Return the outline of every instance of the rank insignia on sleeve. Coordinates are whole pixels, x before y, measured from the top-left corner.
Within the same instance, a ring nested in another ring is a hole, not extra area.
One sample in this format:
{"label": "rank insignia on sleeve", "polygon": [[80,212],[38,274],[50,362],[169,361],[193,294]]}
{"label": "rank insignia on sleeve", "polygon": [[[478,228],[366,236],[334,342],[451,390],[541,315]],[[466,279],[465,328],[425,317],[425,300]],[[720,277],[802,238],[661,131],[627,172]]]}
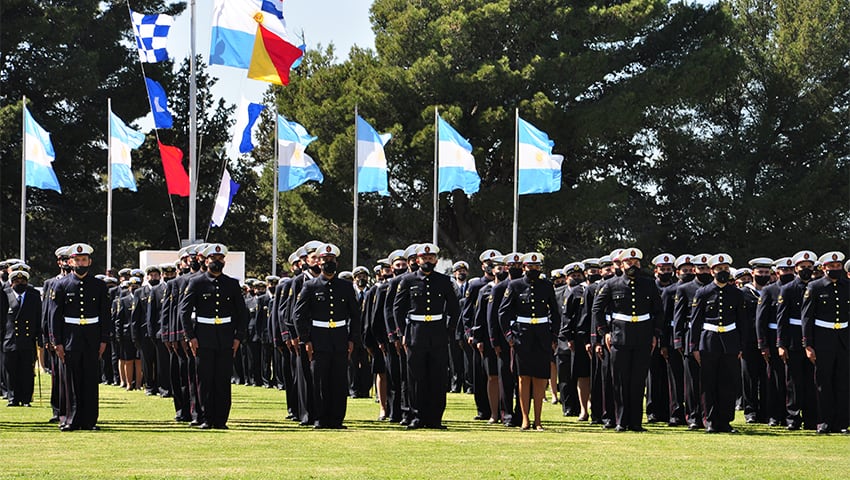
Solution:
{"label": "rank insignia on sleeve", "polygon": [[692,307],[696,307],[697,305],[697,301],[698,300],[694,299],[691,305]]}
{"label": "rank insignia on sleeve", "polygon": [[510,296],[510,289],[507,289],[505,292],[504,297],[506,297],[506,298]]}
{"label": "rank insignia on sleeve", "polygon": [[808,299],[810,295],[810,291],[807,289],[804,295],[804,299]]}
{"label": "rank insignia on sleeve", "polygon": [[[778,298],[777,303],[782,304],[784,301],[783,296],[780,295]],[[760,299],[760,304],[761,302],[761,297]]]}
{"label": "rank insignia on sleeve", "polygon": [[763,301],[762,297],[759,297],[758,302],[757,302],[760,306],[763,302]]}

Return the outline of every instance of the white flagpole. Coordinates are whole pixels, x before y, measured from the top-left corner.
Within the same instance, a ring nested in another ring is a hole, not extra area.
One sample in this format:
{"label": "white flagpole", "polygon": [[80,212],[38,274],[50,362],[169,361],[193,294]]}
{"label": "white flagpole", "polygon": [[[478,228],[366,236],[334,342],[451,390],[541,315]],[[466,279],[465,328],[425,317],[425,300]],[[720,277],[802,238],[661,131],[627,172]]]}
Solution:
{"label": "white flagpole", "polygon": [[435,105],[435,117],[434,121],[435,131],[434,158],[434,182],[433,205],[433,220],[432,243],[437,244],[438,242],[438,231],[439,227],[438,223],[439,207],[439,126],[438,117],[439,119],[438,107]]}
{"label": "white flagpole", "polygon": [[108,125],[108,155],[107,178],[107,219],[106,242],[106,271],[111,270],[112,264],[112,208],[113,204],[112,177],[112,146],[111,123],[111,98],[108,98],[108,117],[107,121]]}
{"label": "white flagpole", "polygon": [[190,185],[189,206],[188,239],[191,244],[196,240],[196,207],[199,169],[197,163],[197,131],[196,78],[195,40],[196,34],[196,0],[190,0],[190,89],[189,93],[190,97],[189,142],[189,171]]}
{"label": "white flagpole", "polygon": [[358,114],[358,106],[355,104],[355,113],[354,117],[355,131],[355,140],[354,145],[355,149],[354,164],[354,171],[353,216],[353,239],[352,262],[352,270],[357,264],[358,232],[358,169],[359,165],[358,152],[357,122]]}
{"label": "white flagpole", "polygon": [[513,218],[512,241],[512,250],[517,252],[518,234],[518,219],[519,205],[518,182],[518,141],[519,109],[516,107],[515,120],[515,148],[514,171],[514,205]]}
{"label": "white flagpole", "polygon": [[273,214],[272,237],[272,261],[271,274],[276,276],[276,265],[278,245],[278,221],[279,199],[279,139],[278,125],[279,121],[279,115],[275,105],[275,115],[274,120],[275,124],[274,133],[274,149],[273,170]]}
{"label": "white flagpole", "polygon": [[22,172],[21,195],[20,240],[20,247],[19,258],[26,263],[25,250],[26,226],[26,140],[26,96],[23,96],[22,123]]}

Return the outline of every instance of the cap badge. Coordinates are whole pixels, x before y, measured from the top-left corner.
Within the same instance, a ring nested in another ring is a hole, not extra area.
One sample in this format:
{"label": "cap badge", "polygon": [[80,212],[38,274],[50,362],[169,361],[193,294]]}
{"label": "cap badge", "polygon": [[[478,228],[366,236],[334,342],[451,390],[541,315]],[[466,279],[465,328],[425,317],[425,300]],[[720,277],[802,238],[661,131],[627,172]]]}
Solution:
{"label": "cap badge", "polygon": [[426,254],[429,253],[430,253],[430,248],[429,246],[425,246],[424,250]]}
{"label": "cap badge", "polygon": [[788,259],[790,260],[786,260],[786,265],[791,266],[792,264],[792,260]]}
{"label": "cap badge", "polygon": [[723,262],[724,261],[724,257],[722,256],[720,256],[719,259],[720,262]]}
{"label": "cap badge", "polygon": [[805,253],[803,257],[806,260],[808,260],[810,257],[809,253]]}
{"label": "cap badge", "polygon": [[833,261],[837,261],[838,259],[838,255],[834,253],[833,252],[832,257]]}
{"label": "cap badge", "polygon": [[77,252],[79,253],[83,252],[83,247],[81,246],[77,246],[76,249]]}
{"label": "cap badge", "polygon": [[636,257],[637,256],[635,251],[633,250],[631,250],[630,254],[632,257]]}
{"label": "cap badge", "polygon": [[326,252],[330,253],[332,251],[332,247],[330,246],[326,246]]}
{"label": "cap badge", "polygon": [[537,261],[537,257],[536,255],[532,255],[531,259],[533,260],[531,261]]}
{"label": "cap badge", "polygon": [[217,245],[216,244],[215,251],[218,253],[222,252],[221,251],[221,246]]}

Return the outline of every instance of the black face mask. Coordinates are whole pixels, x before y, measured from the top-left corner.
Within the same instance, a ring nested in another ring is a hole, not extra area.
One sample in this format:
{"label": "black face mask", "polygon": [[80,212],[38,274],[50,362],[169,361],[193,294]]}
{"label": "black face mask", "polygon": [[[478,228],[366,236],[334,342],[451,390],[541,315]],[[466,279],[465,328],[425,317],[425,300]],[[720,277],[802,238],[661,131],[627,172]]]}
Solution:
{"label": "black face mask", "polygon": [[381,279],[385,281],[390,279],[393,278],[393,274],[383,274],[385,275],[381,275]]}
{"label": "black face mask", "polygon": [[794,278],[794,274],[788,273],[790,274],[784,274],[779,276],[779,280],[782,285],[786,284],[793,280]]}
{"label": "black face mask", "polygon": [[432,272],[436,265],[430,262],[425,262],[418,266],[423,272],[428,273]]}
{"label": "black face mask", "polygon": [[603,281],[604,280],[608,280],[614,277],[615,276],[613,273],[609,273],[602,276]]}
{"label": "black face mask", "polygon": [[662,272],[658,277],[661,282],[668,283],[672,280],[673,276],[672,272]]}
{"label": "black face mask", "polygon": [[540,275],[540,271],[538,270],[529,270],[525,272],[526,277],[531,280],[536,280],[538,279]]}
{"label": "black face mask", "polygon": [[494,275],[496,276],[496,277],[500,282],[505,280],[508,278],[509,274],[509,272],[504,270]]}
{"label": "black face mask", "polygon": [[523,272],[522,268],[516,267],[513,267],[509,268],[509,275],[511,279],[517,279],[521,277],[523,273]]}
{"label": "black face mask", "polygon": [[804,268],[799,271],[798,274],[801,280],[805,281],[809,281],[812,277],[813,273],[812,269],[808,268]]}
{"label": "black face mask", "polygon": [[216,261],[211,261],[207,266],[207,267],[209,271],[214,273],[218,273],[222,272],[225,265],[225,262],[218,260],[214,260]]}
{"label": "black face mask", "polygon": [[761,286],[765,286],[769,283],[770,279],[770,275],[756,275],[753,277],[756,285]]}
{"label": "black face mask", "polygon": [[712,281],[713,277],[710,273],[700,273],[695,275],[698,282],[702,284],[706,284]]}
{"label": "black face mask", "polygon": [[[455,277],[460,281],[464,281],[467,279],[468,275],[465,273],[460,273]],[[492,273],[492,267],[489,272],[487,273]]]}
{"label": "black face mask", "polygon": [[18,283],[20,284],[17,284],[12,287],[15,292],[19,294],[21,294],[25,292],[27,288],[27,284],[23,283]]}
{"label": "black face mask", "polygon": [[82,276],[88,273],[89,269],[89,266],[76,266],[72,268],[74,272],[79,275]]}
{"label": "black face mask", "polygon": [[594,283],[599,280],[603,278],[602,277],[600,274],[589,274],[587,277],[587,278],[590,283]]}
{"label": "black face mask", "polygon": [[6,282],[8,279],[9,274],[5,271],[1,272],[0,273],[0,280],[3,280],[1,281]]}
{"label": "black face mask", "polygon": [[200,262],[197,260],[191,260],[189,264],[190,268],[192,271],[196,271],[200,270],[201,266]]}
{"label": "black face mask", "polygon": [[190,273],[190,271],[191,271],[189,267],[181,267],[180,269],[180,273],[185,275],[186,274]]}
{"label": "black face mask", "polygon": [[635,266],[631,266],[627,268],[626,273],[628,277],[633,278],[636,276],[639,270],[639,267]]}
{"label": "black face mask", "polygon": [[66,273],[68,273],[72,271],[72,267],[68,264],[65,264],[61,266],[61,270]]}
{"label": "black face mask", "polygon": [[570,278],[568,281],[568,283],[570,287],[575,287],[582,283],[582,280],[574,278]]}
{"label": "black face mask", "polygon": [[329,261],[328,262],[324,262],[321,266],[321,268],[322,272],[328,275],[332,275],[336,273],[337,269],[337,262]]}
{"label": "black face mask", "polygon": [[845,274],[843,270],[828,270],[827,269],[826,274],[830,279],[837,280],[844,276]]}
{"label": "black face mask", "polygon": [[692,281],[696,276],[692,273],[683,273],[678,276],[679,280],[683,282],[684,283]]}
{"label": "black face mask", "polygon": [[614,271],[614,275],[617,276],[622,276],[623,272],[624,271],[620,268],[615,268]]}
{"label": "black face mask", "polygon": [[358,279],[357,282],[358,287],[362,288],[361,289],[366,287],[368,283],[368,280],[366,279]]}
{"label": "black face mask", "polygon": [[393,271],[394,275],[397,276],[403,275],[403,274],[408,272],[408,268],[394,268]]}
{"label": "black face mask", "polygon": [[148,281],[149,285],[153,286],[157,286],[160,282],[160,280],[158,279],[154,280],[150,280]]}
{"label": "black face mask", "polygon": [[293,267],[292,274],[293,276],[297,276],[301,274],[303,272],[302,268],[298,267],[294,268]]}
{"label": "black face mask", "polygon": [[316,265],[309,266],[309,270],[314,274],[318,275],[321,271],[321,268],[318,264]]}
{"label": "black face mask", "polygon": [[415,262],[409,262],[408,267],[410,272],[416,272],[420,268],[418,264]]}
{"label": "black face mask", "polygon": [[719,271],[715,273],[714,277],[717,282],[722,283],[728,283],[731,277],[731,273],[728,271]]}

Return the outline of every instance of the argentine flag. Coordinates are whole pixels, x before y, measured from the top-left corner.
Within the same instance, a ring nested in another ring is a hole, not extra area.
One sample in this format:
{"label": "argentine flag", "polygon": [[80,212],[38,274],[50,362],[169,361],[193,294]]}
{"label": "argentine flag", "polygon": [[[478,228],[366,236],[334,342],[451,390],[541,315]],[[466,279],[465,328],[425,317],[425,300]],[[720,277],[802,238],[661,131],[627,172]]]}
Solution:
{"label": "argentine flag", "polygon": [[561,166],[564,156],[551,154],[554,142],[549,139],[548,135],[519,117],[518,122],[518,195],[556,192],[561,188]]}
{"label": "argentine flag", "polygon": [[387,169],[387,162],[384,150],[386,143],[391,139],[392,135],[388,133],[379,135],[371,125],[358,115],[356,121],[356,126],[358,174],[357,193],[376,192],[383,196],[389,196]]}
{"label": "argentine flag", "polygon": [[111,189],[126,188],[132,191],[137,191],[135,179],[131,167],[131,150],[139,148],[144,142],[145,138],[144,134],[130,128],[116,115],[110,111],[109,116],[111,135],[109,143],[109,147],[111,155]]}
{"label": "argentine flag", "polygon": [[278,191],[289,191],[310,180],[322,183],[324,178],[322,173],[311,157],[305,153],[306,147],[318,137],[310,136],[303,126],[293,121],[289,121],[282,116],[278,115],[278,135],[279,151],[278,164],[279,168]]}
{"label": "argentine flag", "polygon": [[45,190],[50,189],[61,193],[61,189],[52,166],[55,157],[55,153],[50,138],[50,134],[35,121],[28,109],[24,106],[25,136],[25,143],[26,147],[25,158],[26,173],[25,178],[25,185]]}
{"label": "argentine flag", "polygon": [[478,192],[480,184],[480,178],[476,170],[471,144],[465,139],[445,120],[439,117],[438,122],[439,135],[438,152],[438,167],[439,187],[438,192],[450,192],[456,189],[461,189],[468,195]]}

